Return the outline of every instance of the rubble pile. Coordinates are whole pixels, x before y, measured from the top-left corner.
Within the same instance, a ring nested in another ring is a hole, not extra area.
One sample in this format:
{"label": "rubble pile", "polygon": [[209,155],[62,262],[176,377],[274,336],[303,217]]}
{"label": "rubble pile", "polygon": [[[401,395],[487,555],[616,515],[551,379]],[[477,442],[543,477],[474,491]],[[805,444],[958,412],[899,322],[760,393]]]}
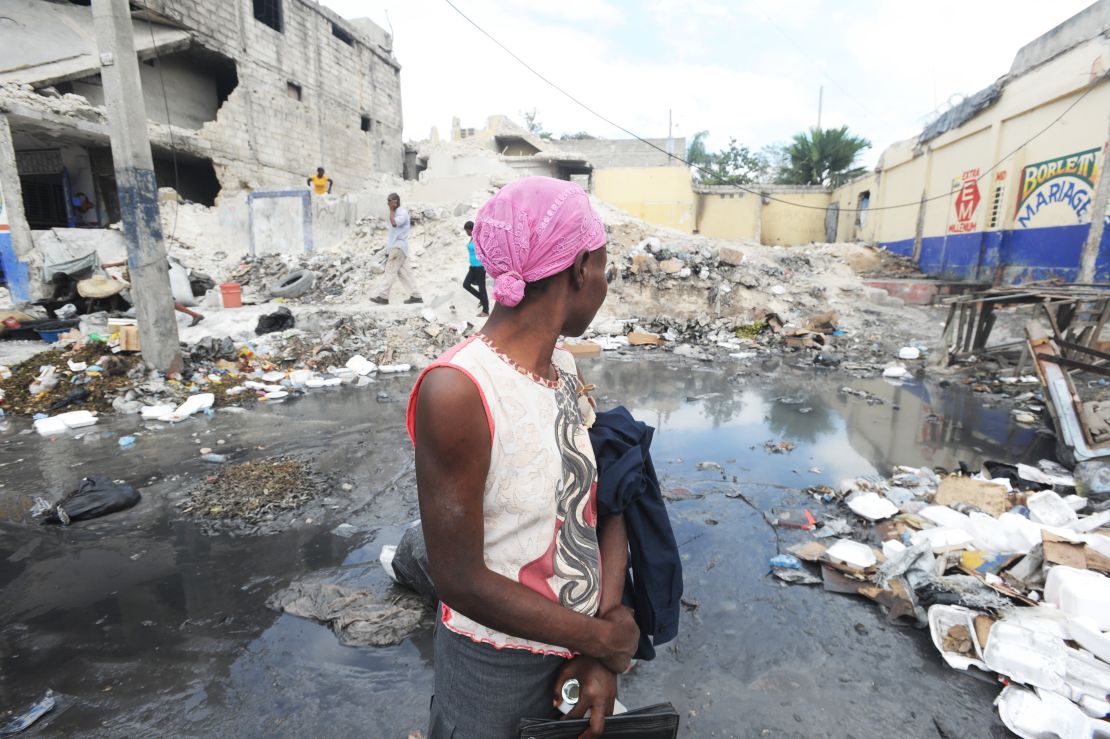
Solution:
{"label": "rubble pile", "polygon": [[904,273],[908,268],[902,258],[863,244],[814,244],[803,247],[777,247],[748,242],[728,242],[656,228],[596,203],[608,227],[610,262],[610,295],[588,336],[604,350],[618,349],[629,344],[660,347],[678,354],[705,359],[723,358],[725,352],[743,360],[764,352],[807,350],[810,359],[818,365],[839,366],[845,361],[872,376],[882,372],[892,352],[905,345],[926,346],[936,332],[927,328],[936,318],[929,310],[911,306],[881,290],[864,285],[860,273]]}
{"label": "rubble pile", "polygon": [[226,467],[191,492],[190,496],[178,506],[184,513],[190,513],[199,518],[219,520],[234,519],[239,523],[259,524],[272,520],[279,514],[297,510],[326,489],[305,462],[289,457],[279,457],[242,463]]}
{"label": "rubble pile", "polygon": [[45,90],[53,91],[53,88],[45,88],[43,93],[37,93],[32,85],[8,82],[0,82],[0,99],[4,99],[8,105],[24,105],[36,110],[45,110],[60,115],[74,116],[96,123],[105,123],[104,108],[91,105],[85,97],[71,93],[59,94],[61,93],[48,94]]}
{"label": "rubble pile", "polygon": [[[1044,459],[1035,466],[986,462],[975,475],[949,475],[929,469],[898,468],[890,479],[862,478],[846,481],[839,489],[811,488],[814,498],[840,504],[847,510],[808,527],[816,539],[795,545],[771,562],[774,575],[789,583],[820,584],[829,591],[863,596],[881,605],[890,619],[929,628],[933,642],[948,665],[961,671],[972,667],[997,675],[1006,686],[996,703],[1004,723],[1019,736],[1045,736],[1035,726],[1086,726],[1088,733],[1070,730],[1052,735],[1072,738],[1110,729],[1101,719],[1110,713],[1110,493],[1108,465],[1099,459],[1071,470]],[[811,573],[803,561],[819,567],[819,577]]]}
{"label": "rubble pile", "polygon": [[112,410],[114,399],[133,384],[138,358],[133,355],[113,355],[107,343],[92,341],[73,346],[54,348],[36,355],[10,368],[0,367],[0,409],[7,413],[26,415],[54,412],[63,409],[102,412]]}

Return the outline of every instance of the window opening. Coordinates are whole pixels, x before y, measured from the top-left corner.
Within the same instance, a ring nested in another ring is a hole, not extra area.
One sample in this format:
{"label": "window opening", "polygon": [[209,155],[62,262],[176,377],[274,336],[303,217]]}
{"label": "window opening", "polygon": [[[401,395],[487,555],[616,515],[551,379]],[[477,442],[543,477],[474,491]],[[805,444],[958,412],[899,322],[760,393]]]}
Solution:
{"label": "window opening", "polygon": [[300,101],[302,100],[302,86],[290,81],[287,84],[287,96],[295,100]]}
{"label": "window opening", "polygon": [[276,31],[283,32],[283,22],[281,0],[253,0],[253,9],[255,19],[270,27]]}
{"label": "window opening", "polygon": [[364,132],[371,132],[371,120],[369,116],[363,115],[361,117],[361,130]]}
{"label": "window opening", "polygon": [[333,36],[334,36],[347,45],[354,45],[354,39],[352,35],[336,24],[332,22],[331,27]]}

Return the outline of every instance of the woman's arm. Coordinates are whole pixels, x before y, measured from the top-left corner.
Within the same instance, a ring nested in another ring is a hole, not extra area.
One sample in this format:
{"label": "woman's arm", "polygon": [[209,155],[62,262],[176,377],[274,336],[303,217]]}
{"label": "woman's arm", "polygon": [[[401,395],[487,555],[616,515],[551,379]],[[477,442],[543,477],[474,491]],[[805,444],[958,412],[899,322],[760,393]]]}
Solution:
{"label": "woman's arm", "polygon": [[602,583],[600,613],[604,614],[620,605],[624,588],[628,558],[628,538],[623,514],[601,518],[599,525],[599,542],[602,567]]}
{"label": "woman's arm", "polygon": [[[443,602],[474,620],[496,630],[527,639],[558,645],[598,659],[616,673],[626,670],[638,644],[639,632],[627,608],[613,608],[596,619],[567,609],[515,581],[491,571],[484,562],[483,497],[490,459],[490,434],[482,401],[472,382],[461,373],[445,368],[430,371],[422,382],[415,411],[416,467],[419,502],[432,579]],[[623,574],[623,568],[612,567]]]}

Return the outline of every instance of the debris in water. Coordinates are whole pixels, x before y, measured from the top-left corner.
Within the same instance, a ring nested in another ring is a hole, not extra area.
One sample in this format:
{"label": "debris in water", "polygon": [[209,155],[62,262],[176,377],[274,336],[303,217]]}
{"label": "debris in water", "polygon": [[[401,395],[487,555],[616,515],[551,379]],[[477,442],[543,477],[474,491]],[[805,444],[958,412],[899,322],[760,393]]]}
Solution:
{"label": "debris in water", "polygon": [[178,505],[183,511],[207,519],[235,519],[248,524],[257,524],[273,518],[276,514],[296,510],[313,498],[323,489],[321,483],[314,478],[307,463],[288,457],[270,459],[247,462],[227,467],[211,477],[202,485],[194,490],[188,499]]}

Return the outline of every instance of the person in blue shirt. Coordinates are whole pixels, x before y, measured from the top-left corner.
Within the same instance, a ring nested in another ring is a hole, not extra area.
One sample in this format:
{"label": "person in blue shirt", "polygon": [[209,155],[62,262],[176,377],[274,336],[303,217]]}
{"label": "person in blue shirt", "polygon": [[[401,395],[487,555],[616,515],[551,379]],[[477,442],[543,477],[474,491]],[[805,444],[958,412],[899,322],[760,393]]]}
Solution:
{"label": "person in blue shirt", "polygon": [[481,310],[477,317],[487,317],[489,313],[489,305],[486,287],[486,272],[481,262],[477,259],[472,234],[474,225],[472,221],[467,221],[464,225],[464,229],[469,239],[467,247],[469,255],[469,269],[462,287],[479,300]]}

